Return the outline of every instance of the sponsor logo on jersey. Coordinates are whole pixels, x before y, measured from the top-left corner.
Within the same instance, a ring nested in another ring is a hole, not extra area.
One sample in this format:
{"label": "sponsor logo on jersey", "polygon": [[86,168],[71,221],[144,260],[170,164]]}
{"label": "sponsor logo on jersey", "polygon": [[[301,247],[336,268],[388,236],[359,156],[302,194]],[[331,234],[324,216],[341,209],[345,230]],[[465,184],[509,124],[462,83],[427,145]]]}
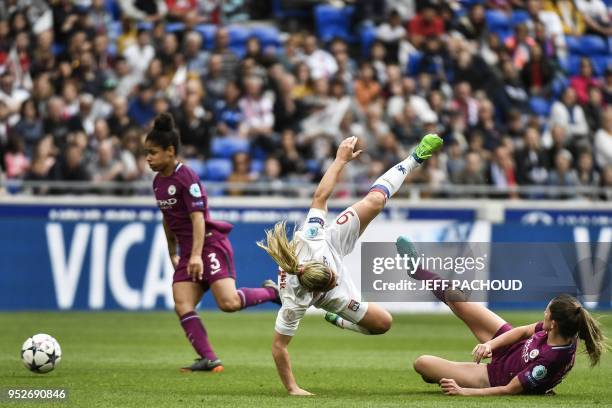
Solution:
{"label": "sponsor logo on jersey", "polygon": [[196,202],[192,202],[192,207],[203,208],[204,206],[204,202],[202,201],[194,201]]}
{"label": "sponsor logo on jersey", "polygon": [[194,183],[189,187],[189,191],[192,196],[196,198],[198,198],[202,196],[200,187],[198,183]]}
{"label": "sponsor logo on jersey", "polygon": [[546,377],[547,373],[547,370],[545,366],[541,365],[538,365],[533,368],[531,373],[532,377],[536,380],[540,380]]}
{"label": "sponsor logo on jersey", "polygon": [[539,355],[539,351],[538,349],[534,349],[529,352],[529,357],[530,359],[534,359]]}
{"label": "sponsor logo on jersey", "polygon": [[529,360],[529,347],[533,341],[533,337],[532,337],[526,341],[523,347],[522,356],[523,359],[526,364]]}
{"label": "sponsor logo on jersey", "polygon": [[169,195],[175,195],[176,193],[176,187],[174,185],[170,185],[167,190]]}
{"label": "sponsor logo on jersey", "polygon": [[324,225],[324,221],[322,218],[316,217],[312,217],[308,219],[308,223],[316,223],[320,225],[322,228]]}
{"label": "sponsor logo on jersey", "polygon": [[178,202],[176,198],[168,198],[170,199],[162,200],[157,200],[158,207],[161,209],[169,209]]}
{"label": "sponsor logo on jersey", "polygon": [[286,278],[287,274],[279,268],[280,282],[280,289],[285,289],[286,287]]}
{"label": "sponsor logo on jersey", "polygon": [[348,305],[347,307],[348,309],[353,311],[356,312],[358,311],[360,307],[360,303],[354,300],[351,300]]}

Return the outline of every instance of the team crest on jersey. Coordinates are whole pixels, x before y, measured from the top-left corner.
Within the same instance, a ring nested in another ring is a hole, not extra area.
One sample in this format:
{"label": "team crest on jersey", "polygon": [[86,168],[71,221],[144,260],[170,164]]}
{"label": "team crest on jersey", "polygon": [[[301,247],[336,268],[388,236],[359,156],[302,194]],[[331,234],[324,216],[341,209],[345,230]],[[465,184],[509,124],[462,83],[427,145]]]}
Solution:
{"label": "team crest on jersey", "polygon": [[530,359],[534,359],[539,355],[539,351],[538,349],[534,349],[529,352],[529,357]]}
{"label": "team crest on jersey", "polygon": [[547,373],[547,371],[546,367],[542,365],[538,365],[533,368],[531,374],[534,379],[539,380],[540,380],[546,377]]}
{"label": "team crest on jersey", "polygon": [[189,187],[189,191],[192,196],[196,198],[202,197],[201,196],[201,191],[200,187],[198,183],[194,183]]}
{"label": "team crest on jersey", "polygon": [[317,235],[318,231],[318,227],[313,227],[315,226],[308,228],[306,231],[306,237],[310,239],[315,237]]}
{"label": "team crest on jersey", "polygon": [[354,300],[351,300],[348,305],[347,307],[348,309],[353,311],[356,312],[358,311],[360,307],[360,303]]}
{"label": "team crest on jersey", "polygon": [[176,193],[176,187],[174,185],[170,185],[167,190],[169,195],[175,195]]}

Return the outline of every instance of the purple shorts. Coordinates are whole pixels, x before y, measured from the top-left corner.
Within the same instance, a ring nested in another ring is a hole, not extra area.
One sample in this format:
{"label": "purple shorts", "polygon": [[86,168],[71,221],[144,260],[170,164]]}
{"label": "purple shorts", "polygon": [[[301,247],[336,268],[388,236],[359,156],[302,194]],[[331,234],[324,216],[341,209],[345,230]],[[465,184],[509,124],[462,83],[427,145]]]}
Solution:
{"label": "purple shorts", "polygon": [[[223,239],[209,243],[205,243],[202,256],[204,269],[203,279],[200,282],[207,291],[211,284],[218,280],[226,278],[236,278],[236,273],[233,258],[233,249],[228,238]],[[188,281],[192,281],[192,277],[187,272],[188,258],[181,258],[173,276],[173,283]]]}

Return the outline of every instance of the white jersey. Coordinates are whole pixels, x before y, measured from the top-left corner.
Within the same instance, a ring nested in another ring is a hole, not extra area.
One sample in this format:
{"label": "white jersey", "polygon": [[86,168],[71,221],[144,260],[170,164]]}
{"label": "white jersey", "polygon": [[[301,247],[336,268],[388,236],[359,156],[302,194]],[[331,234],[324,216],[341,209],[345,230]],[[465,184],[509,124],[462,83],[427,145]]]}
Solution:
{"label": "white jersey", "polygon": [[322,262],[328,266],[336,273],[336,287],[328,292],[309,292],[300,285],[297,276],[280,271],[278,284],[282,305],[277,316],[275,328],[278,333],[285,335],[293,336],[298,327],[300,321],[309,307],[313,306],[332,312],[337,313],[355,323],[360,322],[367,310],[367,304],[360,301],[360,296],[345,268],[341,259],[352,251],[359,237],[360,223],[355,210],[349,207],[328,226],[326,222],[326,212],[322,210],[311,208],[303,225],[294,234],[294,239],[298,240],[298,258],[300,262],[315,261]]}

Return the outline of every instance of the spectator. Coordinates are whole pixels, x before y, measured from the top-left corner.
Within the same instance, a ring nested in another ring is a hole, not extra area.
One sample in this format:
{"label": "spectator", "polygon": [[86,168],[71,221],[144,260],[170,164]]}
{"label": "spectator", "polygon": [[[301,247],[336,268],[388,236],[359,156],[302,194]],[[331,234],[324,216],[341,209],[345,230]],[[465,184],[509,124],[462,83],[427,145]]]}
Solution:
{"label": "spectator", "polygon": [[579,142],[587,136],[588,132],[588,125],[582,107],[576,103],[577,101],[576,94],[573,88],[570,87],[565,90],[562,95],[561,100],[554,102],[551,109],[550,120],[550,126],[559,125],[568,129],[568,136],[572,144],[574,144]]}
{"label": "spectator", "polygon": [[334,58],[326,51],[318,48],[317,40],[314,35],[308,35],[304,42],[304,59],[310,71],[311,77],[316,80],[316,79],[323,78],[327,79],[333,76],[338,71],[338,65]]}
{"label": "spectator", "polygon": [[101,141],[97,148],[96,160],[90,162],[87,173],[90,174],[93,182],[103,182],[120,181],[124,170],[122,162],[117,159],[112,142],[109,139]]}
{"label": "spectator", "polygon": [[281,173],[283,178],[293,177],[304,174],[307,170],[305,160],[304,162],[305,153],[297,149],[295,132],[291,129],[286,129],[282,132],[281,141],[281,146],[280,153],[277,155],[279,159],[281,167]]}
{"label": "spectator", "polygon": [[174,117],[181,136],[181,140],[183,148],[183,154],[187,157],[196,157],[201,159],[210,157],[210,137],[209,130],[211,126],[208,120],[207,113],[202,105],[201,96],[195,92],[191,92],[186,96],[184,101],[181,106],[180,110],[176,111]]}
{"label": "spectator", "polygon": [[567,133],[566,128],[560,125],[555,125],[551,128],[550,135],[552,144],[547,153],[548,158],[550,162],[548,167],[552,167],[554,164],[554,159],[558,153],[562,150],[568,149],[569,145]]}
{"label": "spectator", "polygon": [[130,68],[133,75],[140,77],[144,74],[155,55],[155,50],[151,44],[150,35],[148,30],[143,28],[138,30],[137,39],[135,43],[127,47],[123,53],[127,63]]}
{"label": "spectator", "polygon": [[526,24],[518,24],[515,28],[515,34],[507,39],[505,45],[511,56],[515,69],[521,70],[529,60],[530,50],[537,42],[530,36]]}
{"label": "spectator", "polygon": [[411,43],[418,48],[421,46],[426,37],[438,37],[444,34],[445,28],[443,19],[437,14],[437,10],[431,3],[427,3],[424,7],[408,24],[408,30]]}
{"label": "spectator", "polygon": [[5,70],[0,76],[0,101],[5,103],[11,115],[17,113],[22,103],[29,98],[30,94],[26,91],[17,87],[15,81],[15,77],[9,70]]}
{"label": "spectator", "polygon": [[581,13],[577,9],[574,4],[574,1],[570,0],[547,0],[544,4],[544,10],[556,13],[560,20],[562,25],[564,34],[566,35],[579,36],[583,34],[585,30],[585,23]]}
{"label": "spectator", "polygon": [[383,44],[386,49],[386,54],[388,57],[388,62],[393,63],[398,63],[399,46],[400,42],[406,37],[406,31],[402,24],[401,16],[397,10],[393,9],[389,14],[387,21],[378,26],[376,30],[376,38]]}
{"label": "spectator", "polygon": [[130,119],[139,126],[143,126],[151,121],[155,117],[154,104],[154,94],[151,83],[147,82],[141,82],[138,87],[138,94],[129,102],[128,111],[127,113]]}
{"label": "spectator", "polygon": [[607,106],[612,106],[612,64],[606,68],[604,75],[604,83],[602,88],[604,104]]}
{"label": "spectator", "polygon": [[543,53],[540,44],[536,43],[531,47],[530,52],[529,61],[524,65],[521,71],[521,78],[523,83],[531,95],[539,95],[545,97],[547,97],[549,93],[549,88],[554,76],[554,70],[548,58]]}
{"label": "spectator", "polygon": [[511,152],[506,146],[500,146],[494,149],[493,158],[490,167],[490,174],[491,184],[501,190],[510,190],[508,194],[509,198],[517,198],[518,194],[514,191],[512,191],[512,188],[517,186],[517,180],[514,160],[513,160]]}
{"label": "spectator", "polygon": [[[578,156],[577,171],[578,185],[584,187],[598,187],[600,184],[600,178],[599,174],[594,167],[593,158],[592,152],[588,150],[583,150]],[[587,194],[582,196],[584,196],[587,198],[596,198],[591,195]]]}
{"label": "spectator", "polygon": [[245,94],[240,100],[238,104],[241,110],[246,133],[253,141],[254,146],[261,147],[264,151],[269,152],[275,149],[276,143],[273,136],[273,128],[275,119],[273,112],[273,98],[271,94],[263,92],[263,84],[261,78],[255,76],[245,77],[244,84]]}
{"label": "spectator", "polygon": [[222,75],[227,80],[234,80],[236,77],[239,64],[239,59],[233,51],[229,47],[229,33],[225,27],[219,27],[216,32],[215,39],[215,46],[213,53],[220,55],[222,59]]}
{"label": "spectator", "polygon": [[485,17],[485,9],[482,3],[473,3],[469,9],[468,14],[459,18],[456,24],[456,31],[462,35],[467,40],[480,42],[484,37],[487,32]]}
{"label": "spectator", "polygon": [[590,87],[588,91],[588,102],[583,108],[585,115],[589,128],[591,134],[595,133],[602,125],[602,112],[605,107],[603,103],[603,96],[600,88],[596,87]]}
{"label": "spectator", "polygon": [[10,179],[23,178],[28,172],[30,165],[30,161],[25,152],[25,145],[23,139],[16,135],[11,135],[8,140],[5,154],[4,155],[4,167],[6,170],[6,177]]}
{"label": "spectator", "polygon": [[608,37],[612,36],[612,22],[610,18],[610,15],[605,3],[601,0],[575,0],[575,5],[584,20],[586,25],[587,33],[599,35],[607,38]]}
{"label": "spectator", "polygon": [[600,199],[610,201],[612,200],[612,165],[604,167],[601,173],[601,187],[603,190],[600,195]]}
{"label": "spectator", "polygon": [[[471,186],[481,186],[486,184],[486,180],[484,175],[482,159],[481,156],[474,152],[470,152],[465,157],[465,165],[461,171],[457,175],[455,180],[453,180],[455,184]],[[473,193],[463,194],[461,196],[470,197],[483,197],[481,193]]]}
{"label": "spectator", "polygon": [[141,155],[141,143],[139,130],[135,128],[131,128],[126,132],[121,141],[121,148],[118,159],[121,164],[123,172],[120,176],[121,179],[127,181],[134,181],[141,177],[140,170],[138,166],[138,160]]}
{"label": "spectator", "polygon": [[563,187],[565,188],[563,192],[555,192],[551,193],[551,197],[564,199],[577,197],[575,191],[566,189],[570,187],[575,187],[579,185],[579,181],[576,172],[572,168],[572,154],[567,150],[560,150],[554,158],[555,168],[550,172],[549,179],[549,185],[559,187]]}
{"label": "spectator", "polygon": [[571,78],[570,82],[570,86],[575,90],[577,99],[579,104],[583,105],[588,102],[588,89],[592,87],[601,87],[600,81],[593,77],[593,69],[591,61],[589,58],[582,58],[580,62],[580,74]]}
{"label": "spectator", "polygon": [[531,33],[536,33],[538,23],[541,23],[541,28],[545,37],[553,42],[559,57],[565,57],[566,51],[565,52],[566,47],[562,24],[560,18],[555,12],[543,10],[542,0],[526,0],[526,8],[530,18],[527,22],[527,25]]}
{"label": "spectator", "polygon": [[451,104],[451,109],[455,110],[461,113],[465,122],[470,126],[476,125],[478,118],[478,101],[472,97],[471,86],[466,82],[461,82],[456,85],[454,94],[455,98]]}
{"label": "spectator", "polygon": [[[196,76],[206,76],[208,72],[208,54],[202,50],[202,45],[203,41],[200,33],[196,31],[190,31],[186,33],[184,40],[183,54],[185,59],[185,64],[188,74]],[[222,58],[220,58],[221,68],[218,70],[222,70]]]}
{"label": "spectator", "polygon": [[517,182],[521,185],[541,185],[546,184],[548,177],[548,173],[547,169],[549,164],[549,160],[546,151],[541,147],[539,130],[531,127],[525,130],[524,135],[524,147],[518,151],[515,156],[515,161],[517,164],[517,172],[516,170]]}
{"label": "spectator", "polygon": [[[37,181],[43,181],[48,180],[50,171],[56,163],[55,156],[55,149],[53,144],[53,140],[51,136],[46,136],[38,142],[33,154],[30,168],[28,173],[25,177],[26,180]],[[33,191],[36,193],[45,193],[49,190],[45,188],[38,188]]]}
{"label": "spectator", "polygon": [[359,75],[354,84],[354,91],[356,100],[362,110],[366,110],[369,105],[379,97],[381,91],[381,87],[377,81],[374,70],[371,64],[367,62],[363,62],[360,67]]}
{"label": "spectator", "polygon": [[597,166],[602,169],[608,166],[612,166],[612,107],[608,106],[603,114],[602,123],[602,128],[596,132],[594,140],[594,148]]}
{"label": "spectator", "polygon": [[217,125],[217,134],[221,136],[246,136],[246,128],[242,127],[241,130],[241,125],[243,122],[243,114],[238,104],[240,96],[240,91],[237,84],[234,82],[228,82],[225,88],[224,95],[224,99],[216,102],[215,109],[215,117]]}
{"label": "spectator", "polygon": [[[63,156],[57,161],[50,170],[50,176],[51,180],[60,181],[87,181],[91,179],[91,175],[87,170],[84,161],[83,150],[77,144],[70,144],[67,147]],[[57,195],[71,190],[69,189],[54,189]]]}
{"label": "spectator", "polygon": [[35,147],[43,136],[43,129],[42,122],[39,115],[38,107],[33,99],[28,99],[21,104],[19,120],[11,132],[23,139],[25,143],[25,152],[28,157],[32,157]]}
{"label": "spectator", "polygon": [[[227,180],[229,183],[241,183],[246,184],[254,181],[256,177],[251,172],[251,157],[246,153],[237,153],[232,157],[233,170]],[[228,194],[232,196],[237,196],[246,194],[243,187],[233,187],[228,190]]]}
{"label": "spectator", "polygon": [[135,0],[118,0],[123,16],[136,20],[154,22],[160,20],[167,14],[168,10],[167,6],[164,0],[141,1]]}
{"label": "spectator", "polygon": [[268,187],[263,193],[266,196],[281,196],[285,195],[285,184],[281,178],[281,171],[282,169],[281,164],[275,156],[269,156],[264,163],[264,171],[258,181],[261,182],[267,183]]}

